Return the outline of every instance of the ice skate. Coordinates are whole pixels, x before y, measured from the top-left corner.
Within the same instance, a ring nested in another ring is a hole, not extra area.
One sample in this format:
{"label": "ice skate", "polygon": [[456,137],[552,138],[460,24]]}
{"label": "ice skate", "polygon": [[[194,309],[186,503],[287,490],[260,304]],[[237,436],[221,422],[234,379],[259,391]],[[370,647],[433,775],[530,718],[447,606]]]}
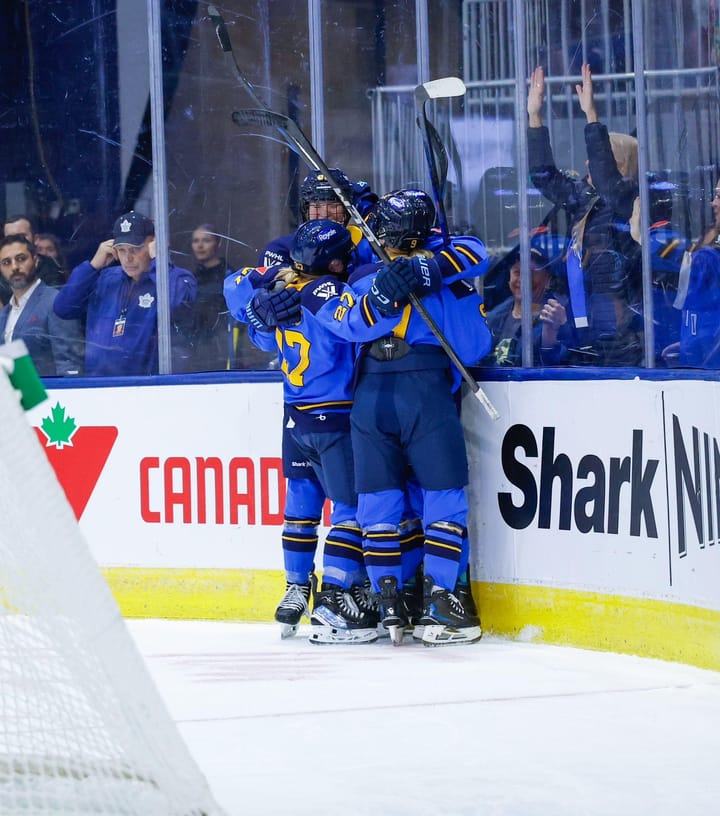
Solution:
{"label": "ice skate", "polygon": [[469,619],[477,626],[481,625],[479,614],[472,593],[469,572],[466,572],[464,576],[458,580],[453,593],[462,605]]}
{"label": "ice skate", "polygon": [[426,604],[420,623],[424,628],[422,639],[423,644],[427,646],[445,645],[477,642],[481,638],[482,632],[477,616],[470,615],[455,594],[448,590],[437,587],[433,588],[433,579],[429,576],[425,576],[425,584]]}
{"label": "ice skate", "polygon": [[394,646],[399,646],[402,642],[404,633],[409,624],[408,615],[401,593],[398,589],[398,583],[396,578],[392,576],[384,576],[377,581],[380,588],[378,596],[382,619],[382,624],[387,631]]}
{"label": "ice skate", "polygon": [[365,614],[368,621],[376,627],[378,637],[388,637],[389,634],[382,624],[380,617],[380,610],[376,595],[373,591],[369,578],[361,585],[355,585],[351,587],[350,592],[360,611]]}
{"label": "ice skate", "polygon": [[422,574],[422,565],[413,577],[404,583],[401,594],[404,605],[408,615],[408,625],[406,632],[411,634],[414,639],[422,640],[424,627],[420,623],[420,619],[423,615],[424,607],[423,585]]}
{"label": "ice skate", "polygon": [[309,639],[311,643],[322,644],[342,643],[346,644],[371,642],[377,639],[377,618],[369,617],[359,608],[350,591],[340,587],[323,583],[321,591],[315,594],[314,606],[311,616],[311,633]]}
{"label": "ice skate", "polygon": [[310,618],[309,601],[312,585],[312,580],[304,584],[286,583],[286,591],[275,612],[275,620],[281,624],[281,638],[285,639],[294,636],[297,632],[299,624],[303,616]]}

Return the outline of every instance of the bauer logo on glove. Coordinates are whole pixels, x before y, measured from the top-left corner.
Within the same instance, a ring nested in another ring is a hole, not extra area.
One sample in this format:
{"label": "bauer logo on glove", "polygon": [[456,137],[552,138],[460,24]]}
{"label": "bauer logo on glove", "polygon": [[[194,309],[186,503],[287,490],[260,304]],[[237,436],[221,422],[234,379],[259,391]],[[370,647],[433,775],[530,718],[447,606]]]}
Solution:
{"label": "bauer logo on glove", "polygon": [[373,283],[369,296],[376,309],[383,315],[397,314],[409,301],[409,295],[415,293],[419,298],[439,290],[441,283],[440,269],[434,259],[421,256],[399,257],[379,270]]}

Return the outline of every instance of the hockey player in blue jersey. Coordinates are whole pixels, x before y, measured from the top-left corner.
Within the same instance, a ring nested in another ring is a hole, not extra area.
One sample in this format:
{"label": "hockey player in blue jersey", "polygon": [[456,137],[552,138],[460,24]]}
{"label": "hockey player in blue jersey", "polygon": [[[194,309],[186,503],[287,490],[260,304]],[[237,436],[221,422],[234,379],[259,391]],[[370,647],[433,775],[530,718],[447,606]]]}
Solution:
{"label": "hockey player in blue jersey", "polygon": [[[287,429],[288,417],[286,413],[283,419],[282,449],[284,473],[287,483],[282,542],[286,574],[286,591],[276,610],[275,617],[281,625],[281,636],[286,637],[296,634],[301,617],[310,615],[308,601],[312,590],[314,563],[318,540],[318,529],[326,496],[308,460],[301,455]],[[269,286],[279,266],[293,265],[290,254],[294,233],[289,233],[269,242],[258,258],[258,270],[253,270],[244,287],[233,287],[232,296],[243,321],[247,322],[245,309],[253,294],[254,287]],[[326,177],[317,171],[313,171],[304,178],[300,188],[300,206],[303,220],[327,218],[343,225],[347,225],[348,215]],[[340,168],[330,168],[333,178],[362,212],[376,202],[377,198],[364,181],[351,182]],[[375,259],[369,244],[356,227],[349,227],[354,245],[351,260],[352,265],[365,264]],[[406,522],[405,537],[417,537],[417,531]],[[241,297],[246,299],[244,304],[239,302]],[[258,273],[260,268],[266,270],[263,274]]]}
{"label": "hockey player in blue jersey", "polygon": [[[325,541],[322,588],[316,595],[312,616],[311,643],[366,642],[377,638],[376,620],[363,605],[361,595],[364,578],[362,535],[357,521],[349,424],[356,342],[384,335],[397,323],[397,316],[383,317],[374,304],[374,294],[358,298],[341,279],[345,276],[353,244],[348,230],[331,220],[315,220],[300,226],[291,246],[292,268],[274,269],[271,287],[257,287],[246,309],[252,341],[265,350],[278,347],[283,374],[288,434],[300,455],[310,461],[325,494],[332,500],[331,528]],[[423,278],[419,264],[405,276],[406,284],[398,284],[393,273],[382,269],[375,278],[378,292],[389,286],[396,292],[398,285],[420,291],[439,285],[439,276]],[[231,312],[238,317],[238,304],[233,295],[257,269],[238,275],[234,288],[226,283],[226,295]],[[291,548],[293,519],[286,505],[285,546],[286,566],[293,561]]]}
{"label": "hockey player in blue jersey", "polygon": [[[376,297],[378,308],[392,316],[400,303],[400,321],[390,334],[365,346],[360,362],[351,420],[359,520],[365,535],[365,562],[374,590],[379,593],[384,624],[398,644],[409,619],[403,598],[403,574],[398,537],[407,468],[410,464],[423,494],[424,554],[424,611],[419,621],[424,644],[472,643],[482,636],[478,618],[464,606],[454,590],[468,558],[467,531],[468,508],[464,490],[469,476],[463,433],[454,396],[462,379],[424,321],[399,293],[390,296],[386,306]],[[482,311],[482,300],[466,276],[483,272],[488,262],[481,243],[468,239],[462,249],[462,239],[445,246],[434,256],[445,281],[440,291],[426,296],[424,306],[466,365],[478,362],[490,349],[491,339]],[[426,250],[435,213],[432,202],[422,190],[401,190],[381,198],[368,221],[394,261],[387,269],[402,268],[432,254]],[[372,267],[355,270],[350,280],[354,290],[373,294]],[[469,252],[477,264],[467,264]]]}
{"label": "hockey player in blue jersey", "polygon": [[[327,177],[318,171],[313,171],[304,178],[300,188],[300,206],[302,221],[321,219],[332,220],[347,227],[349,216]],[[329,168],[336,184],[364,216],[379,199],[370,189],[366,181],[351,182],[340,168]],[[291,264],[290,251],[294,233],[290,233],[271,240],[262,251],[258,260],[258,267],[266,267]],[[375,260],[371,247],[358,228],[350,225],[349,230],[354,243],[352,261],[355,267]]]}

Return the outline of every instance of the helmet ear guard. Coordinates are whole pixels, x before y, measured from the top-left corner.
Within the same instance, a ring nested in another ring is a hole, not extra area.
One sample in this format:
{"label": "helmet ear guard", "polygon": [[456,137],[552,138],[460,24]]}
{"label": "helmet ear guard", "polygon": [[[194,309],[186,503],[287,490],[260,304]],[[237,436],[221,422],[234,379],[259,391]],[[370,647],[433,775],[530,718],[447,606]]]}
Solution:
{"label": "helmet ear guard", "polygon": [[408,189],[391,192],[381,198],[368,216],[368,224],[378,238],[386,247],[408,253],[422,248],[429,237],[436,215],[435,206],[427,193],[419,189]]}
{"label": "helmet ear guard", "polygon": [[294,270],[306,275],[317,276],[328,274],[338,276],[336,270],[332,269],[333,261],[340,261],[345,271],[354,247],[351,235],[345,227],[330,219],[318,219],[305,222],[297,230],[293,238],[290,254]]}

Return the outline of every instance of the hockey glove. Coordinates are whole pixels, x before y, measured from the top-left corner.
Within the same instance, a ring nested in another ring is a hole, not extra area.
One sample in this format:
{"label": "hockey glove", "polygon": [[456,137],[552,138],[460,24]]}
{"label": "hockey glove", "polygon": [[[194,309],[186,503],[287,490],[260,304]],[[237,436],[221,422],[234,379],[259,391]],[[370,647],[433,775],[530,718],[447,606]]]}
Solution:
{"label": "hockey glove", "polygon": [[441,284],[440,270],[435,260],[417,256],[411,258],[398,257],[388,265],[381,268],[376,276],[369,294],[370,300],[378,311],[384,315],[395,315],[408,303],[410,294],[414,293],[420,298],[432,292],[439,291]]}
{"label": "hockey glove", "polygon": [[271,331],[280,326],[298,323],[301,319],[301,296],[297,289],[284,287],[276,289],[260,289],[254,296],[246,308],[246,314],[249,321],[255,328],[261,331]]}

